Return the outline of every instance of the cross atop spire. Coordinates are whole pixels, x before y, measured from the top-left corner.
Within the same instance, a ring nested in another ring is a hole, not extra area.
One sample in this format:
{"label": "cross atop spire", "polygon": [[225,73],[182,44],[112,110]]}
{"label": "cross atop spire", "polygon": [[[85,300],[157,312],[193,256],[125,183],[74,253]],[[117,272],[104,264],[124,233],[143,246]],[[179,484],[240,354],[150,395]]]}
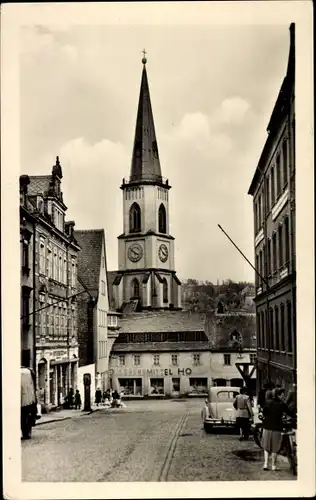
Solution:
{"label": "cross atop spire", "polygon": [[143,52],[142,64],[143,62],[144,66],[147,62],[147,60],[146,55],[147,53],[144,48],[142,52]]}

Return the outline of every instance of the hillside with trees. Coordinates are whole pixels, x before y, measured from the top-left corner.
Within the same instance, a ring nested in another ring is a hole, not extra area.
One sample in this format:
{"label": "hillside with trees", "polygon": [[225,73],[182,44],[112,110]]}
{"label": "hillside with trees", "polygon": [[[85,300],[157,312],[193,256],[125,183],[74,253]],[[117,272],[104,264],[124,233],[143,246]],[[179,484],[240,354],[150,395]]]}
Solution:
{"label": "hillside with trees", "polygon": [[255,291],[253,283],[243,281],[239,282],[235,282],[229,279],[222,282],[222,284],[214,284],[208,281],[200,281],[193,279],[189,279],[182,282],[182,304],[184,309],[202,312],[213,312],[217,310],[219,312],[227,312],[240,311],[255,312],[255,307],[252,299],[255,295]]}

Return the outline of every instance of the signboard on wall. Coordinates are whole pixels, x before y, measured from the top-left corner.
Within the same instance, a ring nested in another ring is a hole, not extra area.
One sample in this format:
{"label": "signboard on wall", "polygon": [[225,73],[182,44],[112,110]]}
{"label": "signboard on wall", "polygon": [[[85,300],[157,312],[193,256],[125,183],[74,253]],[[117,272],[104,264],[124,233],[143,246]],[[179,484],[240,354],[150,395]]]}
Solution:
{"label": "signboard on wall", "polygon": [[188,367],[186,368],[168,368],[146,369],[137,368],[131,367],[133,368],[117,368],[108,370],[108,375],[111,376],[115,375],[120,376],[162,376],[190,376],[192,373],[192,369]]}

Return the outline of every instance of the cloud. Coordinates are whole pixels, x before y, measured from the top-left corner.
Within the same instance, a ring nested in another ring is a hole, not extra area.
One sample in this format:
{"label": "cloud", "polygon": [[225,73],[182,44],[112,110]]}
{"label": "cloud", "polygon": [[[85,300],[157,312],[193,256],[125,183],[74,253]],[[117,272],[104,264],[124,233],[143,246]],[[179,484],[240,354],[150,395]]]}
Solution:
{"label": "cloud", "polygon": [[229,124],[238,125],[242,123],[245,119],[246,115],[250,108],[249,104],[246,100],[239,97],[232,97],[224,100],[221,104],[219,117],[224,123]]}

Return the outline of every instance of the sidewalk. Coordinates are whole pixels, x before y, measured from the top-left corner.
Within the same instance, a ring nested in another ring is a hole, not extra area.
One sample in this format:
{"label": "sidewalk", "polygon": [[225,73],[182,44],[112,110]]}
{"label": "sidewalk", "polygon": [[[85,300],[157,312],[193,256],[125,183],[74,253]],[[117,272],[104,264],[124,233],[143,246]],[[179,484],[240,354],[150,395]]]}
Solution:
{"label": "sidewalk", "polygon": [[91,405],[91,411],[87,412],[88,411],[69,409],[70,410],[63,409],[50,412],[42,415],[40,419],[36,421],[36,426],[68,419],[79,418],[84,417],[90,415],[95,412],[101,410],[109,412],[114,412],[121,409],[116,408],[112,408],[101,404],[99,406]]}

